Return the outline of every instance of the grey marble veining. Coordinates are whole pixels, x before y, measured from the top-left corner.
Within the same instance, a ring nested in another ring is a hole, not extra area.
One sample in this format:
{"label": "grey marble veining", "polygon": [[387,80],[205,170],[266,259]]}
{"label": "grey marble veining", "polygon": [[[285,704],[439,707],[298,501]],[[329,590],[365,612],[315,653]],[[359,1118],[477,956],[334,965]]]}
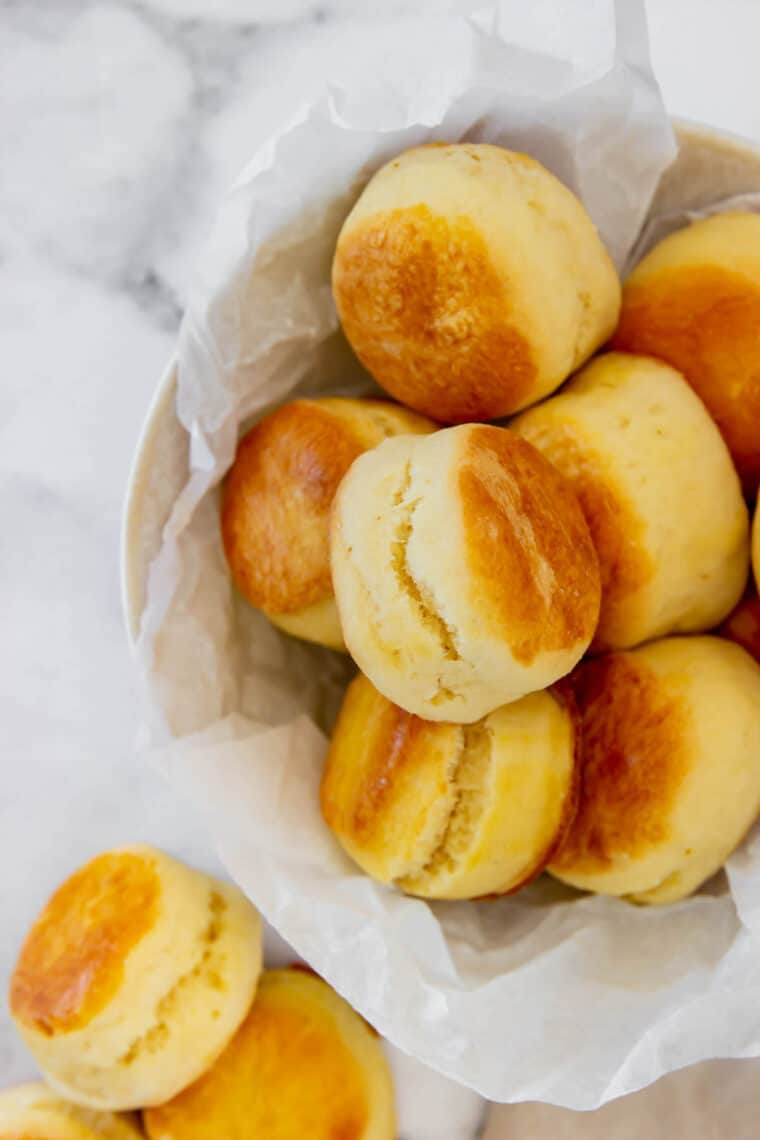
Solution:
{"label": "grey marble veining", "polygon": [[[3,742],[0,790],[0,856],[3,909],[0,980],[3,987],[25,927],[60,877],[98,849],[129,841],[156,842],[197,863],[215,866],[201,831],[133,750],[138,698],[122,623],[119,594],[120,507],[135,441],[155,384],[170,354],[192,271],[219,196],[252,150],[319,80],[310,63],[339,18],[378,15],[378,3],[340,0],[0,0],[0,343],[3,349],[0,406],[0,596],[4,600],[0,685]],[[760,27],[759,8],[739,0],[725,1],[719,26],[706,0],[658,0],[652,6],[653,53],[673,109],[760,137],[760,86],[753,57]],[[395,1060],[404,1140],[472,1140],[484,1113],[478,1099],[397,1056]],[[33,1072],[0,1012],[0,1086]],[[441,8],[440,4],[398,1],[382,5],[382,12]],[[269,934],[271,953],[280,959],[288,952]],[[689,53],[683,50],[682,29],[689,19]]]}

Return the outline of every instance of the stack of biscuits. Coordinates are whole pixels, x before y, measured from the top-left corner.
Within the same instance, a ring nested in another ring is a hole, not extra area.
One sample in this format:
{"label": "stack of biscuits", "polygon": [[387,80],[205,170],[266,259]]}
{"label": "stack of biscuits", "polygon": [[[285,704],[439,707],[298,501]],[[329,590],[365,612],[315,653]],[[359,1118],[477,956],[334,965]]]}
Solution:
{"label": "stack of biscuits", "polygon": [[[681,900],[717,872],[758,816],[760,804],[760,608],[750,580],[750,520],[760,477],[760,215],[728,212],[697,221],[652,248],[623,286],[591,220],[575,195],[531,157],[490,145],[436,144],[405,151],[373,175],[340,230],[331,273],[334,298],[346,340],[389,399],[301,399],[275,409],[242,438],[222,493],[221,533],[231,575],[240,594],[286,632],[349,654],[358,667],[333,732],[322,781],[321,813],[340,845],[360,869],[394,889],[429,899],[473,899],[516,892],[544,870],[573,887],[651,904]],[[755,522],[755,574],[760,570],[760,522]]]}
{"label": "stack of biscuits", "polygon": [[15,1140],[240,1140],[336,1140],[396,1140],[392,1079],[377,1034],[323,981],[303,966],[262,971],[261,921],[241,891],[188,867],[154,848],[135,846],[105,852],[78,870],[55,892],[31,928],[16,963],[9,992],[10,1014],[46,1079],[0,1092],[0,1137]]}

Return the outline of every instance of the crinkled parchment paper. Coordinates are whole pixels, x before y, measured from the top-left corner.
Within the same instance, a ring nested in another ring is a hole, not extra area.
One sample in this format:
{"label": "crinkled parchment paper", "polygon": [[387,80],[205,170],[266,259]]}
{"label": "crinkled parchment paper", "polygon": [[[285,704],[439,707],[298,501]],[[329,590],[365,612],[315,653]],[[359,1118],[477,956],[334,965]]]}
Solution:
{"label": "crinkled parchment paper", "polygon": [[500,903],[429,905],[388,890],[356,871],[319,818],[318,787],[326,736],[350,668],[344,657],[285,638],[232,594],[218,532],[218,484],[229,465],[242,427],[292,395],[373,390],[340,336],[329,284],[330,259],[341,221],[372,171],[403,148],[429,140],[483,139],[530,152],[579,192],[621,267],[634,244],[659,175],[674,155],[674,142],[649,66],[641,0],[512,0],[464,15],[361,27],[339,35],[329,83],[252,158],[223,203],[180,336],[178,412],[191,438],[192,475],[176,501],[151,577],[138,654],[151,699],[149,736],[159,764],[179,791],[200,805],[227,868],[280,933],[390,1040],[415,1056],[497,1101],[538,1100],[584,1109],[653,1081],[663,1073],[707,1057],[760,1053],[760,834],[737,855],[713,892],[662,910],[637,909],[610,899],[576,896],[548,881]]}

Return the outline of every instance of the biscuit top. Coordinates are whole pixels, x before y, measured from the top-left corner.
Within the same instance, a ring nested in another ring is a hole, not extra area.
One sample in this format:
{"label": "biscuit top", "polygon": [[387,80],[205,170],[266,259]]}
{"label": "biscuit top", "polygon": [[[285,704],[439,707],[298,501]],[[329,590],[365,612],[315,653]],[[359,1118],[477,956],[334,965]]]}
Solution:
{"label": "biscuit top", "polygon": [[599,615],[600,585],[598,561],[587,523],[569,482],[534,446],[506,429],[479,425],[457,429],[465,433],[458,476],[466,554],[473,576],[474,590],[510,645],[515,659],[529,665],[539,654],[570,648],[592,636]]}
{"label": "biscuit top", "polygon": [[388,441],[357,459],[339,488],[332,519],[331,550],[336,597],[346,643],[359,667],[390,701],[426,719],[459,724],[475,722],[499,706],[552,683],[573,668],[591,641],[598,620],[600,597],[598,560],[585,519],[567,481],[533,446],[502,427],[459,425],[419,439],[408,436]]}
{"label": "biscuit top", "polygon": [[[513,306],[508,285],[493,263],[485,239],[472,218],[462,215],[451,219],[435,214],[423,204],[384,210],[357,224],[338,244],[334,268],[334,289],[342,322],[360,360],[373,375],[380,375],[389,391],[402,394],[412,406],[429,406],[432,399],[443,421],[492,418],[493,376],[508,370],[511,390],[501,389],[505,406],[516,407],[525,401],[534,383],[536,368],[528,341],[509,317]],[[466,380],[467,397],[450,403],[451,381],[459,387],[460,377]]]}
{"label": "biscuit top", "polygon": [[760,319],[760,216],[734,211],[698,221],[664,239],[636,267],[624,287],[620,324],[613,339],[613,347],[658,356],[680,370],[694,387],[720,428],[747,490],[754,490],[760,481],[760,370],[757,366]]}
{"label": "biscuit top", "polygon": [[242,438],[224,488],[221,522],[224,547],[233,577],[241,593],[256,607],[276,615],[292,613],[332,596],[328,537],[330,508],[338,485],[354,459],[386,437],[401,432],[428,432],[434,425],[404,409],[383,401],[330,398],[321,400],[298,400],[285,405],[266,417]]}
{"label": "biscuit top", "polygon": [[12,1015],[22,1023],[50,1037],[83,1028],[106,1007],[123,982],[125,957],[155,925],[160,899],[160,880],[153,860],[137,849],[101,854],[76,872],[52,895],[24,941],[11,981],[9,998]]}
{"label": "biscuit top", "polygon": [[691,764],[691,734],[688,710],[683,698],[670,694],[654,670],[634,655],[620,651],[589,660],[577,668],[571,679],[581,719],[582,761],[580,796],[576,819],[552,864],[553,869],[584,873],[605,870],[620,860],[634,860],[670,837],[669,817]]}
{"label": "biscuit top", "polygon": [[589,354],[588,334],[604,308],[603,323],[611,332],[618,312],[619,286],[615,271],[584,208],[574,194],[536,160],[491,144],[430,144],[405,151],[373,176],[347,218],[338,240],[332,274],[334,298],[347,337],[362,363],[394,397],[449,424],[492,419],[530,403],[545,390],[548,373],[557,381]]}
{"label": "biscuit top", "polygon": [[[300,1137],[310,1140],[362,1140],[367,1135],[370,1108],[365,1074],[344,1037],[333,1007],[336,1002],[343,1004],[322,980],[302,970],[276,970],[263,973],[252,1010],[223,1054],[209,1072],[168,1103],[145,1112],[145,1125],[150,1140],[206,1140],[247,1136],[278,1140]],[[346,1009],[357,1022],[359,1016]]]}

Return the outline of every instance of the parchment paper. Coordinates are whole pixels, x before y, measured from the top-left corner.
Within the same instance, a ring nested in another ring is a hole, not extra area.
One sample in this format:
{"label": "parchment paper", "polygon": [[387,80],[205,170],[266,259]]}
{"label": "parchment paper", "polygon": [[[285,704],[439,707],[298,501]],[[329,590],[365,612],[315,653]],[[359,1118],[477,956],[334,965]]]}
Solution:
{"label": "parchment paper", "polygon": [[760,193],[743,193],[724,198],[698,210],[694,209],[675,210],[654,215],[646,221],[626,261],[624,276],[628,274],[633,268],[657,243],[670,234],[689,225],[694,221],[720,213],[731,211],[745,211],[756,212],[760,211]]}
{"label": "parchment paper", "polygon": [[191,437],[192,477],[178,498],[152,572],[138,652],[152,707],[146,731],[158,763],[178,790],[201,808],[227,868],[280,933],[394,1044],[496,1101],[537,1100],[587,1109],[702,1058],[760,1054],[760,833],[730,862],[729,873],[698,897],[663,910],[637,909],[611,899],[577,896],[548,880],[499,903],[429,905],[385,889],[360,873],[345,857],[320,819],[317,792],[328,729],[350,667],[345,658],[283,637],[232,593],[219,542],[217,486],[231,461],[240,429],[276,404],[293,395],[372,390],[339,334],[329,286],[329,264],[340,223],[371,171],[400,150],[426,140],[478,139],[523,149],[545,162],[581,195],[620,267],[632,249],[659,175],[674,155],[674,142],[650,69],[640,0],[511,0],[464,15],[359,28],[336,54],[331,83],[251,159],[222,206],[180,336],[178,412]]}

